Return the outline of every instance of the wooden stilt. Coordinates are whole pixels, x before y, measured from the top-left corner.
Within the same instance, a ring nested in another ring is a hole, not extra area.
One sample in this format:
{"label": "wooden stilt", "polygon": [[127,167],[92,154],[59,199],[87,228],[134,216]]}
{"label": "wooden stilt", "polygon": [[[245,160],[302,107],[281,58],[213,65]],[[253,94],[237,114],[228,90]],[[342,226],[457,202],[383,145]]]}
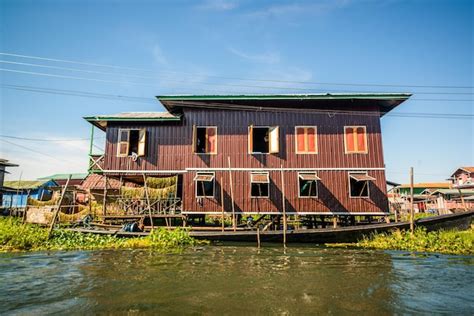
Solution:
{"label": "wooden stilt", "polygon": [[231,165],[230,156],[228,156],[228,160],[229,176],[230,186],[231,198],[232,212],[232,216],[233,228],[235,232],[236,230],[236,221],[234,200],[233,187],[232,174],[231,169]]}
{"label": "wooden stilt", "polygon": [[25,223],[27,215],[28,207],[28,200],[30,196],[31,190],[28,190],[27,193],[26,204],[24,210],[22,219],[22,223]]}
{"label": "wooden stilt", "polygon": [[103,200],[103,214],[105,217],[106,213],[106,205],[107,191],[108,181],[106,173],[104,176],[104,183]]}
{"label": "wooden stilt", "polygon": [[281,183],[282,197],[282,201],[283,221],[283,243],[285,249],[286,247],[286,240],[287,226],[286,207],[285,187],[284,176],[283,169],[283,165],[281,165],[281,170],[280,168],[281,176]]}
{"label": "wooden stilt", "polygon": [[223,183],[223,179],[221,176],[220,180],[221,194],[221,211],[222,209],[221,226],[223,232],[225,228],[224,217],[225,210],[224,201],[224,192]]}
{"label": "wooden stilt", "polygon": [[259,249],[261,245],[260,238],[260,229],[258,226],[257,231],[257,243]]}
{"label": "wooden stilt", "polygon": [[333,228],[337,228],[338,223],[337,222],[337,216],[333,216]]}
{"label": "wooden stilt", "polygon": [[66,194],[67,188],[71,179],[72,175],[69,175],[65,185],[62,191],[60,199],[55,210],[53,214],[48,232],[48,240],[51,236],[51,234],[54,228],[55,222],[63,202],[65,194]]}
{"label": "wooden stilt", "polygon": [[461,201],[464,209],[467,213],[468,209],[464,199],[460,188],[458,188],[458,190],[461,200]]}
{"label": "wooden stilt", "polygon": [[412,236],[414,232],[414,176],[413,167],[411,167],[410,170],[410,229]]}
{"label": "wooden stilt", "polygon": [[[150,222],[151,230],[155,229],[154,228],[153,219],[152,214],[150,201],[149,196],[148,188],[146,180],[146,176],[147,175],[143,174],[144,185],[144,189],[147,203],[147,207],[148,209]],[[166,217],[165,218],[166,222],[166,223],[168,227],[168,223]]]}

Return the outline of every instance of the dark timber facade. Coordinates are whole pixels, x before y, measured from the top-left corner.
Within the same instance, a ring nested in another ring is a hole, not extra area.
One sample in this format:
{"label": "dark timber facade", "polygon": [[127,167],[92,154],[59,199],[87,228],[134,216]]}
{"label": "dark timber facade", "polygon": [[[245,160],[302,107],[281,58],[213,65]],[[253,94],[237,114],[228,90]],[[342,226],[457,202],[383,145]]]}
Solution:
{"label": "dark timber facade", "polygon": [[221,214],[223,208],[227,215],[234,209],[236,214],[281,214],[284,202],[287,215],[384,215],[388,213],[388,205],[380,123],[380,117],[410,97],[408,94],[314,94],[310,95],[248,95],[226,96],[159,96],[158,99],[169,112],[163,113],[123,113],[118,115],[87,117],[87,121],[106,132],[106,145],[104,155],[94,168],[96,172],[112,177],[139,181],[143,175],[154,177],[179,175],[178,197],[182,199],[182,214]]}

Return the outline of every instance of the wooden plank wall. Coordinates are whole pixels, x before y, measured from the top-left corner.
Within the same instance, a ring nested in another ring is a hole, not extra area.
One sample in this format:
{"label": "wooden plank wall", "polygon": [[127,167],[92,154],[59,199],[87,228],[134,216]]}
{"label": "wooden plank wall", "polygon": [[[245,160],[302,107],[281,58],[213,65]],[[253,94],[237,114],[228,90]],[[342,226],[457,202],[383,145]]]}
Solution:
{"label": "wooden plank wall", "polygon": [[[209,110],[201,109],[185,109],[183,123],[152,124],[148,123],[128,124],[111,123],[107,130],[107,137],[105,167],[110,170],[183,170],[187,168],[227,168],[227,157],[230,157],[232,168],[279,168],[281,164],[285,168],[384,168],[379,116],[374,115],[285,112]],[[321,212],[331,211],[344,212],[378,212],[387,211],[386,187],[384,171],[369,171],[369,174],[377,179],[370,186],[371,199],[349,199],[348,194],[348,171],[321,171],[317,173],[322,180],[318,187],[320,195],[318,199],[301,199],[297,197],[297,176],[295,171],[285,171],[288,211]],[[271,199],[251,199],[249,191],[249,170],[246,171],[234,171],[234,186],[237,209],[247,212],[275,212],[281,209],[280,176],[279,172],[271,172]],[[147,127],[147,155],[135,162],[127,157],[122,158],[116,157],[118,132],[119,127],[134,128]],[[276,154],[248,154],[248,128],[251,124],[258,126],[280,126],[280,152]],[[217,155],[197,155],[192,152],[192,125],[201,126],[217,126]],[[205,199],[200,206],[196,199],[193,178],[196,172],[189,172],[183,175],[183,193],[184,207],[185,211],[216,212],[220,210],[220,199]],[[368,154],[345,154],[343,132],[344,126],[359,125],[367,126],[368,140]],[[295,152],[295,129],[296,125],[315,125],[318,129],[318,155],[302,155]],[[216,172],[216,179],[224,178],[224,187],[225,195],[230,195],[229,190],[228,172]],[[226,201],[226,209],[230,211],[230,201]],[[218,185],[215,192],[221,192]]]}

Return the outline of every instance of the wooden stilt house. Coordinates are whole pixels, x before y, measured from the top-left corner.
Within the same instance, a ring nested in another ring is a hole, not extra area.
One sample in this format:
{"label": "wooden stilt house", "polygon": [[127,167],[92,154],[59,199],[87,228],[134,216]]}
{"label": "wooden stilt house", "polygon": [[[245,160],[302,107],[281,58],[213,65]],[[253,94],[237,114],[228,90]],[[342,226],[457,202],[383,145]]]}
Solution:
{"label": "wooden stilt house", "polygon": [[265,95],[181,96],[157,96],[167,112],[145,113],[141,112],[85,117],[88,122],[106,133],[105,154],[91,156],[90,172],[141,183],[144,177],[161,177],[178,176],[176,196],[181,202],[180,209],[183,215],[228,214],[260,214],[279,215],[283,210],[289,215],[387,215],[388,207],[380,121],[381,117],[409,98],[410,94],[389,93],[385,94],[362,94]]}

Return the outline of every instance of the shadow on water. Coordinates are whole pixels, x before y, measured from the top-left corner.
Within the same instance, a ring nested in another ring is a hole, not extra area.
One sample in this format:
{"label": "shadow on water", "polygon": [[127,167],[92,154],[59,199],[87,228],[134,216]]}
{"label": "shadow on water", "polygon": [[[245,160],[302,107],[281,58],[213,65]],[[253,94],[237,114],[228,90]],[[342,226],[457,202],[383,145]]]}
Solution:
{"label": "shadow on water", "polygon": [[320,248],[294,244],[285,251],[279,246],[269,246],[259,249],[249,246],[210,246],[186,251],[180,254],[161,254],[147,250],[0,254],[0,313],[10,312],[21,313],[126,313],[130,312],[172,314],[313,314],[321,313],[350,314],[358,313],[373,314],[448,312],[472,314],[474,306],[471,296],[473,283],[472,270],[474,263],[474,257],[434,256],[414,256],[401,253]]}

